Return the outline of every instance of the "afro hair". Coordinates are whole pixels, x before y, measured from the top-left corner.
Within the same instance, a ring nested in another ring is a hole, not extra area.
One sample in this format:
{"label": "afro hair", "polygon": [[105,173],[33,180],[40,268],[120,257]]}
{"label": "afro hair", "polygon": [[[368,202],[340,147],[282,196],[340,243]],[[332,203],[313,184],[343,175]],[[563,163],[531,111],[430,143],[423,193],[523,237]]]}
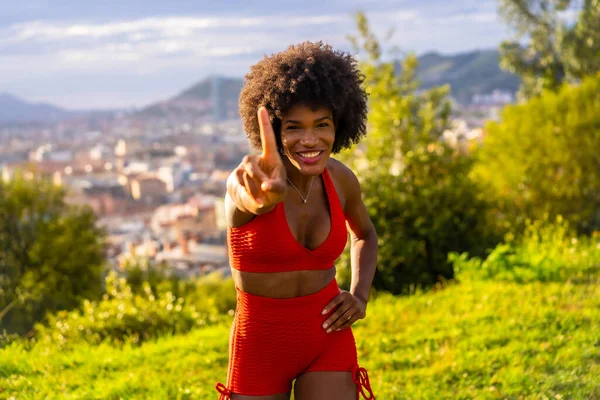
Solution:
{"label": "afro hair", "polygon": [[357,62],[350,54],[333,50],[328,44],[305,42],[300,44],[290,46],[284,51],[264,58],[253,66],[245,77],[244,86],[240,95],[239,108],[245,131],[253,147],[260,150],[261,146],[260,135],[257,113],[259,107],[264,106],[268,110],[277,140],[278,145],[281,149],[281,120],[284,114],[295,105],[302,104],[314,107],[327,107],[332,111],[336,132],[332,152],[336,153],[358,142],[366,132],[367,102],[367,95],[361,86],[364,80],[363,74],[359,71]]}

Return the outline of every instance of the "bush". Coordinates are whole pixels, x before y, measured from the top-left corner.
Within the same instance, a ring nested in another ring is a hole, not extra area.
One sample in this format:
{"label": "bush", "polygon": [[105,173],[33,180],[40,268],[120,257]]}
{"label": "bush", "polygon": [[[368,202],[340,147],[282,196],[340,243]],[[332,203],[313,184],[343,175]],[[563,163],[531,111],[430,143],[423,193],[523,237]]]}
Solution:
{"label": "bush", "polygon": [[600,237],[597,233],[589,237],[584,236],[578,238],[572,231],[568,222],[558,216],[554,223],[549,223],[548,219],[526,223],[526,229],[521,239],[515,239],[513,235],[507,235],[505,241],[494,248],[485,260],[475,257],[470,259],[468,253],[451,253],[449,259],[452,263],[459,279],[492,279],[510,281],[522,283],[536,281],[548,282],[553,281],[589,281],[591,277],[596,276],[600,268]]}
{"label": "bush", "polygon": [[7,347],[13,343],[16,342],[21,342],[22,340],[21,336],[19,334],[13,333],[9,333],[5,330],[0,332],[0,349]]}
{"label": "bush", "polygon": [[451,263],[447,260],[448,253],[453,251],[460,252],[466,251],[479,256],[485,255],[485,250],[498,242],[487,218],[489,207],[477,184],[468,178],[471,162],[467,157],[450,155],[451,150],[441,144],[432,144],[407,153],[404,159],[404,169],[398,178],[388,180],[384,186],[379,182],[365,182],[366,202],[370,216],[376,227],[380,242],[380,254],[374,287],[395,293],[406,293],[411,286],[428,287],[439,281],[453,278],[454,274]]}
{"label": "bush", "polygon": [[199,291],[198,296],[191,300],[176,296],[170,291],[163,292],[159,289],[157,294],[153,293],[148,283],[143,283],[143,294],[134,294],[124,278],[119,277],[112,271],[106,279],[107,292],[99,302],[85,301],[81,311],[62,311],[49,317],[47,324],[36,324],[38,340],[64,345],[74,342],[84,341],[93,344],[104,342],[136,344],[165,335],[187,332],[194,328],[211,324],[220,320],[224,307],[231,302],[226,300],[221,306],[217,305],[223,300],[215,298],[214,292],[225,290],[228,284],[214,277],[209,278],[207,283],[197,283],[195,287],[206,289]]}
{"label": "bush", "polygon": [[66,203],[64,189],[43,180],[30,180],[18,177],[8,182],[0,182],[0,331],[22,334],[29,332],[36,322],[42,321],[46,313],[73,309],[80,306],[84,299],[100,299],[102,292],[104,265],[103,250],[104,234],[96,225],[96,218],[89,207],[76,207]]}
{"label": "bush", "polygon": [[600,146],[600,74],[584,80],[581,85],[563,86],[559,93],[546,92],[524,104],[507,107],[503,112],[501,122],[491,122],[486,126],[487,136],[478,156],[479,160],[473,172],[477,180],[489,183],[491,189],[487,197],[499,199],[499,216],[503,218],[508,226],[523,229],[525,220],[540,220],[547,214],[552,218],[561,215],[572,223],[580,233],[588,234],[600,228],[600,165],[598,157]]}
{"label": "bush", "polygon": [[[442,133],[449,127],[450,107],[447,86],[420,91],[417,76],[417,58],[411,54],[402,61],[400,74],[395,64],[383,59],[380,46],[374,34],[370,31],[365,15],[358,13],[357,20],[359,35],[352,40],[358,50],[362,49],[368,58],[360,66],[365,75],[364,87],[369,94],[369,132],[356,151],[345,157],[359,178],[364,195],[365,203],[378,235],[379,255],[373,285],[375,289],[395,293],[409,293],[416,287],[430,287],[439,282],[453,277],[452,265],[448,263],[447,256],[450,251],[468,251],[477,255],[484,255],[487,248],[496,244],[501,237],[497,237],[488,217],[489,205],[478,184],[470,178],[472,159],[458,154],[441,140]],[[347,254],[338,264],[349,266]],[[347,279],[347,272],[342,269],[339,278]]]}
{"label": "bush", "polygon": [[184,298],[188,304],[193,305],[196,309],[219,314],[226,313],[236,308],[236,290],[232,279],[224,279],[221,273],[215,272],[196,279],[184,278],[170,273],[169,267],[161,264],[151,266],[147,260],[137,259],[126,266],[125,274],[127,282],[134,294],[143,294],[149,289],[153,295],[158,297],[162,293],[170,292],[176,297]]}
{"label": "bush", "polygon": [[220,273],[216,272],[196,280],[192,285],[187,286],[188,290],[181,294],[188,301],[200,310],[210,309],[219,314],[231,313],[235,310],[236,304],[236,291],[234,283],[232,279],[224,279]]}

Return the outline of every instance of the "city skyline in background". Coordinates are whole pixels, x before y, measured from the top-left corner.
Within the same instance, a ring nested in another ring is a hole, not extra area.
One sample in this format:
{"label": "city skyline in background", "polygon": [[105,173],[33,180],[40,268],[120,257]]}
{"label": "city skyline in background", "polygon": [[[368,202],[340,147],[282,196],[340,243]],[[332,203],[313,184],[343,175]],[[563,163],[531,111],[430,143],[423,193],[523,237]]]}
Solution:
{"label": "city skyline in background", "polygon": [[395,31],[385,48],[397,47],[403,52],[421,54],[432,51],[448,54],[473,50],[496,48],[501,41],[509,36],[507,28],[499,19],[496,0],[469,0],[458,4],[434,0],[423,1],[418,4],[407,1],[330,1],[279,2],[267,0],[250,3],[231,1],[224,4],[207,4],[185,1],[112,4],[95,0],[80,4],[70,0],[52,2],[38,1],[3,5],[3,13],[0,17],[0,93],[6,92],[31,101],[41,101],[72,109],[140,107],[171,97],[199,80],[212,75],[242,77],[250,66],[266,55],[283,50],[289,45],[307,40],[315,41],[322,40],[341,50],[352,51],[346,36],[356,32],[352,14],[359,10],[365,11],[374,32],[381,38],[392,27]]}

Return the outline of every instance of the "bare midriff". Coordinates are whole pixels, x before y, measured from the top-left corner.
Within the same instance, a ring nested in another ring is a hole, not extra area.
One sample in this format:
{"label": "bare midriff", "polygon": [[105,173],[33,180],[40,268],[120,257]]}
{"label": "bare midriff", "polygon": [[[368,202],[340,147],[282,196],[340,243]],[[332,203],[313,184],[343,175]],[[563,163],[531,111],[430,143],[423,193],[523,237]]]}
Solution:
{"label": "bare midriff", "polygon": [[247,272],[232,269],[232,277],[237,288],[242,291],[254,295],[275,298],[290,298],[308,295],[315,293],[326,287],[334,278],[336,273],[335,267],[324,270],[307,270],[265,273]]}

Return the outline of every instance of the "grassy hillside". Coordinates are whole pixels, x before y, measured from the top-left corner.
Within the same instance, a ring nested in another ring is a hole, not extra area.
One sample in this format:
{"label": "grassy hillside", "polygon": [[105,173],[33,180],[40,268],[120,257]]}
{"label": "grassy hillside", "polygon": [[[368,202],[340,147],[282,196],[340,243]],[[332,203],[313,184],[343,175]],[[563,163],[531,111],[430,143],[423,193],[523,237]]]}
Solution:
{"label": "grassy hillside", "polygon": [[[586,283],[539,283],[523,284],[475,281],[452,285],[438,291],[401,298],[385,295],[374,300],[369,304],[368,319],[358,324],[355,329],[361,364],[368,369],[372,386],[379,399],[600,399],[600,280]],[[64,350],[39,344],[28,351],[19,343],[0,351],[0,398],[31,399],[216,399],[215,381],[226,379],[228,324],[193,331],[189,334],[165,338],[136,347],[89,346],[83,344]]]}

